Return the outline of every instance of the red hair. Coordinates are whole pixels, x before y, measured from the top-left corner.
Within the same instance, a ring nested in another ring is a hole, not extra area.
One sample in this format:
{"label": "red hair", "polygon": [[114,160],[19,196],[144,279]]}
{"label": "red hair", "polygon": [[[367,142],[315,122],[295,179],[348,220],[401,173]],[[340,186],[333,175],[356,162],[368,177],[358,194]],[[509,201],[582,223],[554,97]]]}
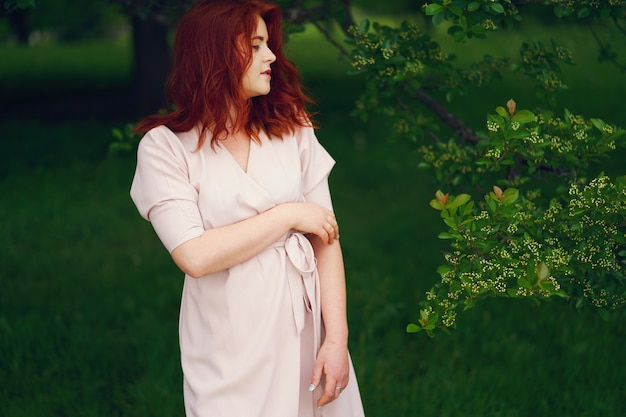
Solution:
{"label": "red hair", "polygon": [[[184,15],[179,23],[174,43],[174,60],[167,84],[168,97],[174,109],[170,113],[150,115],[135,125],[135,131],[142,134],[159,125],[165,125],[175,132],[186,132],[197,126],[201,127],[198,148],[205,142],[207,132],[212,131],[211,146],[214,147],[218,140],[230,133],[243,130],[258,143],[261,130],[271,137],[281,138],[300,127],[311,124],[305,104],[313,102],[303,91],[296,68],[283,54],[282,12],[278,6],[259,0],[200,0]],[[242,94],[241,80],[252,59],[251,39],[257,27],[259,16],[265,21],[269,36],[268,45],[277,59],[272,65],[271,89],[269,94],[247,99]],[[235,119],[235,126],[227,126],[233,114]]]}

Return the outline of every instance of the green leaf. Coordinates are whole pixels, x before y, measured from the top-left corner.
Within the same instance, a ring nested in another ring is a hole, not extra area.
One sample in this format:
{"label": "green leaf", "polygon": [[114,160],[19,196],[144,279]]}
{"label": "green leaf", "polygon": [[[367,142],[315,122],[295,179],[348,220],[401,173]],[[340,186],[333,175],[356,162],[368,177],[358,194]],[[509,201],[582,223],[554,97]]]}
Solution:
{"label": "green leaf", "polygon": [[599,130],[602,131],[604,131],[606,124],[603,120],[595,118],[591,118],[590,120],[594,126],[595,127]]}
{"label": "green leaf", "polygon": [[503,6],[499,3],[491,3],[490,7],[495,13],[504,14],[505,12],[505,10]]}
{"label": "green leaf", "polygon": [[600,18],[603,19],[607,19],[609,16],[610,18],[611,10],[609,7],[605,7],[600,10]]}
{"label": "green leaf", "polygon": [[602,308],[600,308],[599,307],[598,312],[600,316],[603,320],[608,321],[609,319],[609,313],[606,309]]}
{"label": "green leaf", "polygon": [[448,272],[452,270],[452,269],[453,268],[448,265],[440,265],[437,269],[436,271],[438,274],[443,275]]}
{"label": "green leaf", "polygon": [[506,119],[508,119],[510,116],[507,110],[502,106],[498,106],[496,109],[496,112],[502,117]]}
{"label": "green leaf", "polygon": [[485,27],[479,24],[475,24],[477,25],[470,26],[472,27],[469,29],[471,33],[473,33],[477,35],[481,35],[486,33],[486,31]]}
{"label": "green leaf", "polygon": [[522,124],[528,123],[534,121],[536,117],[533,113],[527,110],[520,110],[515,113],[512,117],[512,121]]}
{"label": "green leaf", "polygon": [[461,8],[452,6],[447,8],[449,9],[448,10],[455,15],[460,17],[463,16],[463,11]]}
{"label": "green leaf", "polygon": [[474,202],[472,201],[471,201],[463,207],[461,214],[463,216],[467,216],[471,214],[474,206]]}
{"label": "green leaf", "polygon": [[125,142],[114,142],[109,145],[109,151],[113,153],[117,153],[126,152],[132,151],[132,147],[129,143]]}
{"label": "green leaf", "polygon": [[369,19],[365,19],[359,23],[359,29],[363,32],[368,32],[370,27],[370,23]]}
{"label": "green leaf", "polygon": [[580,9],[577,14],[577,17],[582,19],[585,18],[590,15],[591,9],[588,7],[584,7]]}
{"label": "green leaf", "polygon": [[514,188],[508,188],[508,189],[504,191],[502,197],[501,201],[503,205],[509,205],[515,202],[519,197],[519,190]]}
{"label": "green leaf", "polygon": [[462,29],[461,27],[457,25],[453,25],[448,28],[447,33],[450,35],[454,35],[456,32],[461,31],[462,31]]}
{"label": "green leaf", "polygon": [[570,15],[571,13],[570,9],[569,9],[566,7],[559,4],[555,6],[554,11],[555,15],[560,18]]}
{"label": "green leaf", "polygon": [[468,218],[462,221],[461,224],[463,226],[471,223],[474,222],[474,219],[470,217],[471,218]]}
{"label": "green leaf", "polygon": [[438,238],[443,240],[448,239],[454,239],[459,240],[461,239],[461,235],[457,234],[454,234],[446,232],[443,232],[438,235]]}
{"label": "green leaf", "polygon": [[454,203],[458,206],[462,205],[466,203],[471,200],[471,196],[468,194],[460,194],[454,198]]}
{"label": "green leaf", "polygon": [[458,226],[456,222],[454,220],[447,218],[442,220],[444,221],[444,223],[453,230],[458,230]]}
{"label": "green leaf", "polygon": [[537,277],[539,281],[543,281],[547,279],[550,275],[550,271],[547,265],[543,262],[539,262],[537,266],[536,271]]}
{"label": "green leaf", "polygon": [[422,330],[421,327],[414,323],[411,323],[407,325],[406,330],[407,333],[416,333]]}
{"label": "green leaf", "polygon": [[118,128],[112,128],[112,136],[116,139],[121,141],[122,139],[123,141],[124,136],[123,132]]}
{"label": "green leaf", "polygon": [[481,4],[482,3],[478,2],[474,1],[476,2],[472,2],[467,6],[467,10],[470,12],[472,12],[477,10],[480,8]]}
{"label": "green leaf", "polygon": [[432,22],[434,26],[438,26],[444,22],[445,20],[445,14],[443,13],[436,13],[438,14],[434,14],[432,18]]}
{"label": "green leaf", "polygon": [[431,207],[435,209],[436,210],[445,210],[446,208],[446,206],[437,200],[436,199],[432,199],[429,203]]}
{"label": "green leaf", "polygon": [[507,131],[507,138],[512,139],[523,139],[531,136],[531,135],[527,130],[523,130],[519,129],[516,131]]}
{"label": "green leaf", "polygon": [[455,32],[453,36],[453,40],[458,43],[461,43],[466,41],[467,39],[467,34],[464,32],[460,30],[460,31]]}
{"label": "green leaf", "polygon": [[407,60],[404,56],[398,55],[390,58],[388,62],[391,64],[396,65],[402,64],[406,62]]}
{"label": "green leaf", "polygon": [[443,6],[439,4],[433,3],[434,4],[429,4],[425,9],[425,14],[429,16],[435,15],[439,13],[443,10]]}

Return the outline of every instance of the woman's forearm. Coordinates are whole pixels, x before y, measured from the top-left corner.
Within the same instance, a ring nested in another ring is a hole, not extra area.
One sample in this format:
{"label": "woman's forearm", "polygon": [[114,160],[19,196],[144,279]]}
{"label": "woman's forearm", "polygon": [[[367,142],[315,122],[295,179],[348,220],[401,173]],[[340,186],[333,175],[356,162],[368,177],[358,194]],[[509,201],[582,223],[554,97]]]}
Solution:
{"label": "woman's forearm", "polygon": [[208,230],[202,235],[184,243],[172,251],[172,258],[182,271],[191,276],[197,278],[226,269],[245,261],[258,254],[292,229],[307,233],[312,233],[318,236],[321,243],[328,244],[335,240],[338,232],[335,216],[330,210],[313,203],[285,203],[252,217],[234,224]]}
{"label": "woman's forearm", "polygon": [[311,240],[316,255],[320,282],[321,307],[326,333],[325,343],[332,343],[347,346],[348,330],[346,312],[346,294],[345,275],[343,257],[339,240],[335,240],[331,245],[325,245],[316,237],[312,235]]}
{"label": "woman's forearm", "polygon": [[172,253],[172,258],[182,271],[195,278],[225,269],[240,263],[259,253],[290,230],[292,226],[284,206],[277,206],[265,212],[253,217],[231,225],[208,230],[202,235],[197,238],[188,241],[176,248]]}

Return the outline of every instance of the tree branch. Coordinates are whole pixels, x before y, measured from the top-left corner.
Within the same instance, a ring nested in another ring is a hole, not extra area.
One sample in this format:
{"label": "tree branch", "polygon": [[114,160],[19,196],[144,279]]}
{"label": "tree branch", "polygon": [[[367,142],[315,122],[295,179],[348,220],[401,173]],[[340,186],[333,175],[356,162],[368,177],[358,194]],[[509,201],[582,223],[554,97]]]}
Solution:
{"label": "tree branch", "polygon": [[[302,1],[296,1],[291,8],[287,9],[283,12],[285,19],[295,24],[303,24],[310,23],[324,36],[327,41],[339,51],[341,59],[348,57],[349,53],[340,43],[335,40],[329,30],[324,27],[320,22],[327,21],[329,16],[332,16],[330,12],[331,7],[331,3],[327,3],[323,5],[314,8],[308,9],[302,7]],[[355,24],[354,20],[352,16],[351,7],[352,0],[342,0],[342,13],[343,17],[340,21],[336,19],[342,31],[347,35],[349,34],[348,29]]]}
{"label": "tree branch", "polygon": [[[590,26],[590,30],[594,39],[602,52],[606,52],[607,49],[602,42],[593,25],[588,25]],[[617,59],[615,55],[613,55],[606,53],[607,60],[614,64],[622,73],[626,72],[626,66],[622,65]]]}
{"label": "tree branch", "polygon": [[613,19],[614,23],[617,28],[622,34],[622,35],[626,35],[626,28],[625,28],[621,25],[619,20],[617,17],[613,16],[612,21]]}
{"label": "tree branch", "polygon": [[344,17],[340,25],[345,35],[349,35],[349,29],[354,26],[356,26],[356,23],[352,14],[352,0],[343,0],[342,4],[343,8]]}
{"label": "tree branch", "polygon": [[340,59],[344,59],[349,57],[349,52],[338,42],[333,38],[331,33],[316,21],[312,22],[312,23],[320,33],[322,33],[328,42],[338,49],[340,54]]}
{"label": "tree branch", "polygon": [[283,17],[287,20],[296,25],[310,23],[321,20],[326,20],[329,10],[327,5],[323,5],[308,9],[302,7],[301,2],[296,2],[291,8],[283,9]]}
{"label": "tree branch", "polygon": [[[410,107],[404,103],[400,97],[396,95],[395,98],[398,105],[403,110],[410,115],[413,116],[413,112],[412,112]],[[437,143],[441,142],[440,138],[433,132],[430,130],[425,130],[425,134],[431,137],[432,141]]]}
{"label": "tree branch", "polygon": [[439,103],[422,89],[414,90],[414,96],[431,111],[437,115],[440,119],[442,121],[452,129],[461,140],[463,142],[467,140],[473,143],[477,143],[481,140],[474,132],[472,129],[465,125],[465,123],[447,110],[446,107]]}

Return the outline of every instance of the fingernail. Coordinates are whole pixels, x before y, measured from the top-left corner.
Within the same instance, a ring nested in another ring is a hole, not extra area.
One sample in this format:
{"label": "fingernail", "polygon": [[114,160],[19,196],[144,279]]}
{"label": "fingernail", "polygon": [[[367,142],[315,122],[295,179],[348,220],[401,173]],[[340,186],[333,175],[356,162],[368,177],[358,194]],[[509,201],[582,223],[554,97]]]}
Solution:
{"label": "fingernail", "polygon": [[314,384],[310,384],[309,389],[308,387],[309,392],[310,392],[314,391],[315,387],[315,385]]}

